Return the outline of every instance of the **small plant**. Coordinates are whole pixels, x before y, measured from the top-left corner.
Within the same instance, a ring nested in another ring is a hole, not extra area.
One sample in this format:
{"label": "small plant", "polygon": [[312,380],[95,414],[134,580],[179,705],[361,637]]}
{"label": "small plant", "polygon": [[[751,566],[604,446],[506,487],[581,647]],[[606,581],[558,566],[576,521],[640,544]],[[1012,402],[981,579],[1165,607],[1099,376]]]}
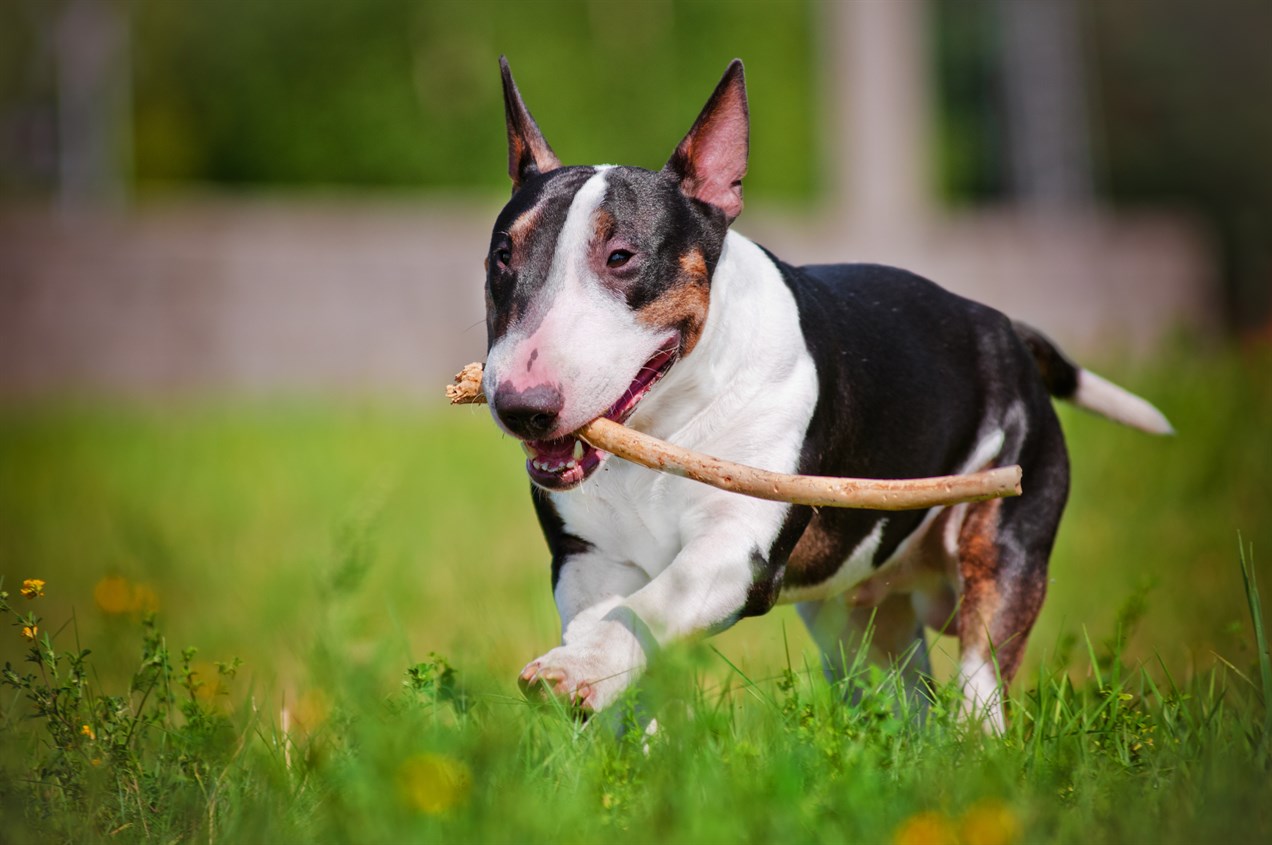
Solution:
{"label": "small plant", "polygon": [[[35,820],[62,826],[83,818],[99,833],[117,832],[136,825],[149,833],[154,826],[182,826],[173,809],[196,804],[215,807],[216,794],[235,745],[235,730],[215,702],[241,665],[238,660],[216,664],[217,677],[210,682],[192,665],[197,649],[187,647],[174,660],[152,612],[142,618],[141,659],[125,694],[109,694],[93,679],[89,659],[92,651],[78,646],[61,652],[37,611],[15,608],[0,583],[0,613],[11,617],[10,624],[28,644],[24,670],[6,661],[0,681],[20,694],[36,727],[25,784],[29,793],[26,805]],[[19,594],[30,602],[44,597],[45,582],[37,578],[25,580]],[[196,825],[204,813],[185,822]]]}
{"label": "small plant", "polygon": [[449,704],[457,714],[462,716],[469,709],[470,703],[466,694],[459,685],[455,671],[446,659],[434,653],[430,653],[428,660],[414,665],[408,668],[402,686],[409,698],[418,703],[434,707],[443,704]]}

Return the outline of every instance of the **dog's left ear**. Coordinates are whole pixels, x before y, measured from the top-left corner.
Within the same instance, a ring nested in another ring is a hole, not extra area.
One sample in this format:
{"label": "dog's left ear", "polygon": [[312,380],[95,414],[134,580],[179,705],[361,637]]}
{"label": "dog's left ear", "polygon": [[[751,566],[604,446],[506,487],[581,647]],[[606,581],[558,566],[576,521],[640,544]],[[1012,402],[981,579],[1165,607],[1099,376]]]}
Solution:
{"label": "dog's left ear", "polygon": [[746,172],[749,147],[749,117],[742,61],[734,59],[691,129],[676,149],[664,169],[677,177],[685,194],[721,209],[730,223],[739,215],[743,207],[742,180]]}
{"label": "dog's left ear", "polygon": [[528,178],[560,168],[561,163],[544,137],[523,101],[512,76],[506,57],[500,56],[500,64],[504,97],[509,148],[509,174],[513,182],[514,194]]}

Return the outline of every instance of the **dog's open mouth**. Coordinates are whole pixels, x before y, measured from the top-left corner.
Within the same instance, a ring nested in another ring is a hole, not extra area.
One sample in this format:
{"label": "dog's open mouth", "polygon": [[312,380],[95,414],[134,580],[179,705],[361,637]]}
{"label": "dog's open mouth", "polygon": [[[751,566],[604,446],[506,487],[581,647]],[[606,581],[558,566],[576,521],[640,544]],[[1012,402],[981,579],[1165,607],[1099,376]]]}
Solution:
{"label": "dog's open mouth", "polygon": [[[567,436],[551,440],[523,441],[522,446],[527,455],[527,471],[532,481],[540,487],[554,491],[563,491],[575,487],[591,475],[608,455],[576,437]],[[642,366],[634,380],[621,397],[601,416],[620,423],[625,422],[634,412],[639,402],[666,373],[677,358],[679,340],[677,336]]]}

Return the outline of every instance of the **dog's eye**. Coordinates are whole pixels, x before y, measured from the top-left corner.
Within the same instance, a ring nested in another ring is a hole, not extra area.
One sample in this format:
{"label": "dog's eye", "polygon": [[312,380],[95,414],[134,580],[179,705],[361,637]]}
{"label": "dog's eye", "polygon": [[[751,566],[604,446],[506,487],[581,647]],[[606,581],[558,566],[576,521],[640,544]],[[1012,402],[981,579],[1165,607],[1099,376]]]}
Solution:
{"label": "dog's eye", "polygon": [[633,256],[632,252],[625,250],[615,250],[608,256],[606,264],[609,269],[618,268],[624,266]]}
{"label": "dog's eye", "polygon": [[509,249],[505,247],[502,247],[495,250],[494,255],[497,265],[503,267],[507,267],[511,260],[511,254]]}

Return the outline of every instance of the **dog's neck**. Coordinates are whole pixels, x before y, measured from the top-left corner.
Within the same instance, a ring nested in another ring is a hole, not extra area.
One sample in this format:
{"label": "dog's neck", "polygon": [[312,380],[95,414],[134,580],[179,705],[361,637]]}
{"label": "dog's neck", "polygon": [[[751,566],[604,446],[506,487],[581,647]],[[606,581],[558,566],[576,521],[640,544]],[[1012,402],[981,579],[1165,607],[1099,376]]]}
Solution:
{"label": "dog's neck", "polygon": [[807,356],[794,299],[775,264],[759,246],[732,230],[727,236],[711,282],[710,302],[705,327],[698,343],[647,396],[628,424],[640,430],[678,442],[695,438],[696,429],[731,425],[729,420],[742,412],[755,392],[785,381],[792,369]]}

